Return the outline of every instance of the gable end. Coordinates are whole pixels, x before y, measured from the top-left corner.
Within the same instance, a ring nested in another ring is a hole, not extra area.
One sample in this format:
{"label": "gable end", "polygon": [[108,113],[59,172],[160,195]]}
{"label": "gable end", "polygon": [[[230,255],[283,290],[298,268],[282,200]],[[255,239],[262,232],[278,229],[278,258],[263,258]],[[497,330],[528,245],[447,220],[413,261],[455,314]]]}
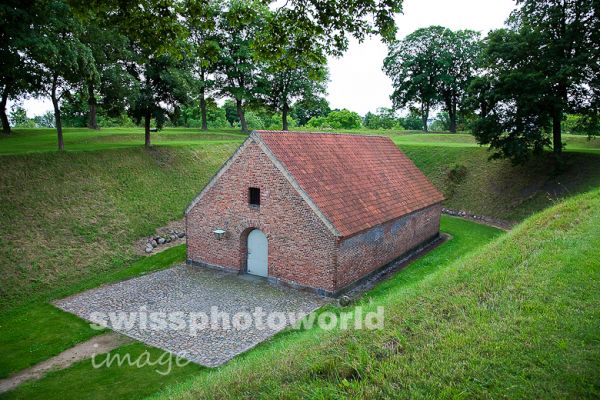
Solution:
{"label": "gable end", "polygon": [[208,190],[213,187],[218,180],[230,167],[233,163],[245,149],[250,143],[254,141],[250,135],[238,148],[223,165],[217,173],[213,176],[209,182],[196,196],[184,211],[184,215],[187,215],[201,199]]}

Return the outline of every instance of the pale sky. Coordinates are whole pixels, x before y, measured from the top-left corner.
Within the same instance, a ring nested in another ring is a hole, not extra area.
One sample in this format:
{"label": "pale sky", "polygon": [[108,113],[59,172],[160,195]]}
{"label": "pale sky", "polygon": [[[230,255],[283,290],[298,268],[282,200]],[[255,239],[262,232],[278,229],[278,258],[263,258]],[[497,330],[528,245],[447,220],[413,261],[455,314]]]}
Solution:
{"label": "pale sky", "polygon": [[[332,108],[346,108],[363,115],[369,111],[374,111],[379,107],[391,107],[389,96],[392,92],[391,82],[381,70],[384,59],[387,53],[387,47],[377,38],[372,38],[360,43],[352,41],[348,50],[342,58],[329,58],[330,78],[327,98]],[[490,30],[502,27],[509,14],[515,7],[514,0],[404,0],[403,13],[396,18],[398,29],[398,37],[401,38],[419,28],[435,25],[441,25],[454,30],[461,29],[472,29],[480,32],[484,35]],[[29,116],[40,115],[53,108],[49,99],[31,99],[23,102]]]}

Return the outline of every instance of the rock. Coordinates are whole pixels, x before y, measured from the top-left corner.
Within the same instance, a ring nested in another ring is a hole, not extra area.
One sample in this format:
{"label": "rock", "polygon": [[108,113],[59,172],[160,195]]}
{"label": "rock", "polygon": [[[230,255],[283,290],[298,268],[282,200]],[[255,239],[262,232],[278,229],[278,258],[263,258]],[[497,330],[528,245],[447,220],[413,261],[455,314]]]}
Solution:
{"label": "rock", "polygon": [[344,307],[349,305],[351,303],[351,299],[349,297],[344,295],[345,296],[341,296],[338,301],[340,306]]}
{"label": "rock", "polygon": [[178,238],[177,235],[173,234],[170,235],[171,240],[176,240]]}
{"label": "rock", "polygon": [[170,243],[171,241],[171,237],[166,237],[165,241],[167,242],[165,243]]}
{"label": "rock", "polygon": [[158,242],[157,241],[153,239],[150,243],[153,248],[157,247],[158,246]]}
{"label": "rock", "polygon": [[185,235],[185,233],[183,232],[178,232],[177,235],[179,238],[183,238]]}
{"label": "rock", "polygon": [[147,253],[151,253],[153,251],[153,247],[149,244],[148,244],[145,249],[146,254]]}
{"label": "rock", "polygon": [[162,237],[159,237],[157,241],[159,245],[160,244],[164,244],[166,241],[166,239]]}

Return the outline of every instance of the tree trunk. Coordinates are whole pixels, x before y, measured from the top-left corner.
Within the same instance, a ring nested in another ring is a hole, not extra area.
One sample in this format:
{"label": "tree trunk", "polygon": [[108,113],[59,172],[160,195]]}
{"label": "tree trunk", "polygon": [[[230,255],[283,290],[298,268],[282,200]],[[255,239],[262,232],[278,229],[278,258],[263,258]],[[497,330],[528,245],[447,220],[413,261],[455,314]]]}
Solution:
{"label": "tree trunk", "polygon": [[64,143],[62,127],[61,115],[59,103],[59,100],[56,94],[58,77],[54,75],[53,82],[51,92],[51,98],[54,110],[55,124],[57,132],[58,150],[63,152],[64,148]]}
{"label": "tree trunk", "polygon": [[145,147],[148,147],[147,148],[151,146],[150,127],[151,119],[151,114],[149,110],[148,109],[145,113],[144,118],[145,139]]}
{"label": "tree trunk", "polygon": [[242,100],[240,99],[236,99],[236,106],[238,117],[239,118],[242,132],[248,132],[248,126],[245,118],[244,111],[242,105]]}
{"label": "tree trunk", "polygon": [[93,84],[88,86],[88,104],[89,108],[88,123],[88,128],[98,130],[97,117],[97,101],[94,92]]}
{"label": "tree trunk", "polygon": [[456,133],[457,125],[457,101],[454,95],[451,102],[451,106],[449,110],[450,124],[449,129],[451,133]]}
{"label": "tree trunk", "polygon": [[200,92],[200,99],[201,119],[202,123],[201,130],[207,131],[205,130],[209,129],[207,127],[207,112],[206,108],[205,87],[206,82],[205,79],[205,73],[203,69],[201,69],[201,74],[202,84]]}
{"label": "tree trunk", "polygon": [[3,134],[10,135],[11,131],[11,129],[10,125],[6,111],[6,106],[8,98],[8,91],[5,87],[4,93],[3,91],[2,96],[0,104],[0,117],[2,124],[2,130]]}
{"label": "tree trunk", "polygon": [[288,131],[288,120],[287,116],[288,116],[289,107],[287,103],[284,103],[282,111],[282,130],[284,131]]}
{"label": "tree trunk", "polygon": [[423,104],[422,103],[421,109],[421,113],[423,126],[423,130],[424,132],[428,132],[428,127],[427,122],[429,114],[429,107]]}
{"label": "tree trunk", "polygon": [[559,109],[554,111],[552,119],[553,125],[553,151],[554,155],[559,159],[562,154],[562,148],[561,131],[562,113]]}
{"label": "tree trunk", "polygon": [[202,124],[201,129],[205,131],[208,130],[207,123],[207,118],[206,101],[204,95],[204,89],[202,89],[201,97],[200,101],[201,115]]}

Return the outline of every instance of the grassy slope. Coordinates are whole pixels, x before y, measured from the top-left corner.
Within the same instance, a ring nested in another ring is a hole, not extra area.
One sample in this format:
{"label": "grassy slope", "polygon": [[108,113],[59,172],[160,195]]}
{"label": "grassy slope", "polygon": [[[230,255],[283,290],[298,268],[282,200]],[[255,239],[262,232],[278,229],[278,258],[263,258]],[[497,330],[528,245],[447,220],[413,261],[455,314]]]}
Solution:
{"label": "grassy slope", "polygon": [[55,153],[0,157],[0,202],[2,209],[0,216],[1,235],[0,240],[0,303],[4,309],[37,295],[45,295],[58,287],[67,287],[87,277],[121,268],[136,258],[132,248],[134,241],[170,221],[182,218],[183,209],[237,146],[236,144],[202,144],[189,148],[121,149],[91,152]]}
{"label": "grassy slope", "polygon": [[[60,155],[53,150],[55,139],[53,130],[17,130],[13,137],[0,138],[0,151],[17,153],[39,151],[43,153],[0,156],[0,228],[0,311],[30,300],[32,296],[43,298],[56,288],[67,287],[89,276],[122,268],[136,258],[130,246],[136,239],[171,220],[181,218],[183,208],[234,150],[244,137],[234,131],[210,131],[206,133],[183,129],[171,129],[153,135],[158,146],[148,151],[140,147],[141,136],[139,130],[126,128],[95,131],[71,129],[65,132],[67,149],[88,151],[70,151]],[[487,151],[476,146],[470,135],[418,134],[398,134],[388,133],[447,196],[446,206],[504,219],[519,220],[553,203],[557,197],[581,192],[600,186],[600,156],[594,149],[600,148],[600,140],[590,142],[580,137],[567,137],[569,147],[588,148],[588,152],[574,152],[567,155],[569,166],[565,173],[557,177],[551,175],[546,167],[510,167],[506,161],[486,162]],[[467,172],[463,180],[455,183],[447,177],[456,164],[465,166]]]}
{"label": "grassy slope", "polygon": [[[70,398],[84,399],[117,398],[121,399],[140,398],[186,377],[207,377],[215,372],[207,369],[183,370],[177,369],[174,376],[165,377],[151,372],[152,368],[137,369],[112,367],[94,370],[89,360],[80,362],[72,367],[51,374],[37,382],[24,385],[6,395],[7,399],[28,398],[63,399],[68,392]],[[442,230],[451,234],[453,239],[432,251],[381,285],[369,295],[374,299],[382,298],[390,290],[398,291],[408,290],[434,272],[444,268],[453,260],[491,241],[499,235],[500,231],[486,226],[450,217],[443,217]],[[281,352],[285,352],[288,346],[298,346],[302,343],[309,343],[320,338],[323,333],[316,330],[299,332],[291,331],[285,332],[245,354],[236,358],[218,372],[223,373],[250,363],[256,363],[266,357],[268,359]],[[162,260],[162,253],[144,260],[144,264],[139,263],[134,266],[137,272],[166,265],[168,260]],[[44,324],[40,332],[56,333],[64,327],[66,313],[53,317],[50,325]],[[144,349],[148,349],[153,355],[151,359],[156,360],[158,353],[154,350],[140,345],[123,347],[116,351],[120,354],[132,353],[132,360]],[[0,338],[0,354],[14,350],[18,355],[26,357],[25,349],[17,347],[18,342],[10,349],[2,346]],[[105,386],[108,381],[115,390],[108,391]],[[142,389],[137,385],[142,378],[146,382]],[[35,340],[44,339],[47,335],[38,334]],[[65,337],[71,337],[71,331],[64,330]],[[57,343],[46,343],[55,347]],[[6,321],[9,326],[14,321]],[[88,331],[92,330],[86,325]]]}
{"label": "grassy slope", "polygon": [[252,356],[163,392],[155,398],[336,398],[340,397],[361,398],[386,397],[423,398],[597,398],[600,394],[600,347],[599,343],[600,277],[600,189],[564,202],[531,218],[511,232],[465,257],[458,259],[410,285],[402,285],[403,273],[377,288],[363,303],[372,308],[378,305],[386,306],[386,325],[382,331],[315,332]]}
{"label": "grassy slope", "polygon": [[[36,364],[60,353],[65,350],[102,332],[91,329],[88,323],[45,302],[33,302],[11,310],[2,314],[2,323],[0,327],[0,378],[6,377],[13,373]],[[108,273],[95,275],[69,287],[58,289],[53,292],[50,297],[55,298],[61,298],[108,283],[120,281],[168,267],[185,260],[185,245],[179,245],[149,257],[143,258],[125,268]]]}

